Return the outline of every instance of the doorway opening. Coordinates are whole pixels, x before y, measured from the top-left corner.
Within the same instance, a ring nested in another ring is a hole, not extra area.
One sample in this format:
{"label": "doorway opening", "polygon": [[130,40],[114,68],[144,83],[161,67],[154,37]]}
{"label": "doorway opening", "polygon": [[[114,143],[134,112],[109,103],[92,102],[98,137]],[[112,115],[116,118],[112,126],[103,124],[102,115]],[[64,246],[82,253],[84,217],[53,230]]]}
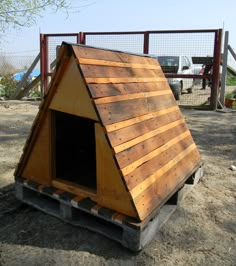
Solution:
{"label": "doorway opening", "polygon": [[96,190],[97,185],[96,178],[96,154],[95,131],[95,121],[85,118],[57,111],[54,111],[55,131],[55,147],[55,172],[56,178],[75,183],[79,185],[84,186]]}

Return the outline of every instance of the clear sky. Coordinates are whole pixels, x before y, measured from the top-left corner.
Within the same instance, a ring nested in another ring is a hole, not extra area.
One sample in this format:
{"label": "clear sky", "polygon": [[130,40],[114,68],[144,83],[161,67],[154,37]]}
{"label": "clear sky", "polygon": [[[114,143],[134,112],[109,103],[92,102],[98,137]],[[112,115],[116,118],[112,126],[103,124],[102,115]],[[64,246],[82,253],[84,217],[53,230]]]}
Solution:
{"label": "clear sky", "polygon": [[236,21],[235,17],[236,7],[236,0],[198,0],[192,1],[188,0],[168,0],[170,1],[162,0],[71,0],[73,6],[81,6],[88,5],[90,6],[80,8],[80,12],[76,12],[74,8],[68,16],[62,12],[54,14],[49,10],[42,15],[42,17],[37,20],[37,24],[30,28],[24,28],[19,31],[11,30],[6,33],[4,40],[1,44],[0,53],[15,54],[26,51],[35,54],[39,51],[39,32],[44,33],[73,33],[83,31],[134,31],[157,30],[176,30],[199,29],[215,29],[222,28],[229,31],[229,42],[234,49],[236,49]]}

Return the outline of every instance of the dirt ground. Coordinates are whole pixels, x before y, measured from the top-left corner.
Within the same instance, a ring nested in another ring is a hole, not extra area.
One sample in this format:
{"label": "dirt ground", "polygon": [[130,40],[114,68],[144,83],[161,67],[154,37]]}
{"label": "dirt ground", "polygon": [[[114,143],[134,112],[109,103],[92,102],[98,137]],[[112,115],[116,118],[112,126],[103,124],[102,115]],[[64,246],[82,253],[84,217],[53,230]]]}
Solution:
{"label": "dirt ground", "polygon": [[205,174],[200,182],[185,199],[183,204],[177,210],[145,249],[138,253],[132,253],[114,242],[92,232],[66,224],[55,218],[43,213],[17,201],[14,196],[14,184],[13,173],[22,151],[23,146],[38,108],[38,102],[0,102],[0,266],[7,265],[13,266],[18,265],[36,266],[59,265],[139,265],[236,265],[236,171],[229,170],[231,165],[236,165],[236,112],[222,112],[183,110],[183,113],[204,161],[205,165]]}

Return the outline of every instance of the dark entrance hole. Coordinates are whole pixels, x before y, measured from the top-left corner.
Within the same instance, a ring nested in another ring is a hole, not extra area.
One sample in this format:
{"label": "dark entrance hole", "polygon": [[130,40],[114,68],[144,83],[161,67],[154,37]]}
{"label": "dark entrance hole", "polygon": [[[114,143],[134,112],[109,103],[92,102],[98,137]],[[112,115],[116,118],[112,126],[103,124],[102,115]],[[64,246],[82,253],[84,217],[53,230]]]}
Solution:
{"label": "dark entrance hole", "polygon": [[55,146],[56,174],[56,178],[63,179],[89,188],[96,189],[96,156],[95,133],[94,121],[93,120],[80,117],[61,112],[55,111]]}

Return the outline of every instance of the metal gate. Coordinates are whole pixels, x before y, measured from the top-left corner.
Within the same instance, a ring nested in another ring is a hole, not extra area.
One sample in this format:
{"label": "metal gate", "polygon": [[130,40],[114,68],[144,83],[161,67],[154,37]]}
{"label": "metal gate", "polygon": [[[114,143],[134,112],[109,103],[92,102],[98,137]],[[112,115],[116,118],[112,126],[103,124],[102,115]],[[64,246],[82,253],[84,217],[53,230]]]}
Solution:
{"label": "metal gate", "polygon": [[[56,46],[61,44],[62,41],[84,44],[91,46],[140,54],[149,54],[155,57],[159,58],[163,56],[168,57],[188,58],[192,63],[191,67],[192,71],[186,74],[185,71],[170,71],[170,68],[163,67],[163,71],[170,82],[180,82],[181,90],[181,94],[178,101],[179,105],[193,107],[201,107],[205,109],[216,109],[217,105],[219,91],[221,48],[222,29],[210,29],[208,30],[191,30],[159,31],[112,32],[83,32],[71,34],[41,34],[41,70],[44,90],[47,87],[51,73],[50,66],[56,57]],[[209,70],[204,73],[200,73],[203,65],[208,65]],[[188,85],[188,81],[192,90],[182,88],[184,83]],[[206,82],[206,88],[202,89],[202,81]]]}

